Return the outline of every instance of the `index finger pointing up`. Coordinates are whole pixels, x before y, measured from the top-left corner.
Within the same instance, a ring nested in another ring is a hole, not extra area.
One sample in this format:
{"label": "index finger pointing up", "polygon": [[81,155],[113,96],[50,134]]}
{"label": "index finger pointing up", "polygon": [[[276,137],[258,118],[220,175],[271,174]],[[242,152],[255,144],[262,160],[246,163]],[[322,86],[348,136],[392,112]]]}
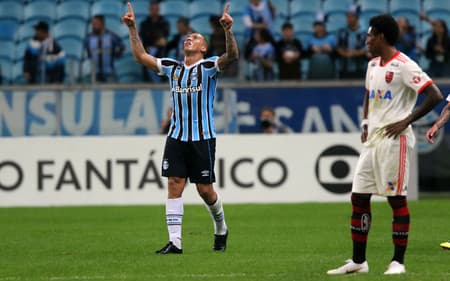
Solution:
{"label": "index finger pointing up", "polygon": [[228,3],[225,5],[224,12],[222,13],[227,14],[228,14],[229,9],[230,5],[230,3]]}
{"label": "index finger pointing up", "polygon": [[128,8],[128,12],[132,14],[133,16],[134,14],[134,12],[132,6],[130,2],[127,3]]}

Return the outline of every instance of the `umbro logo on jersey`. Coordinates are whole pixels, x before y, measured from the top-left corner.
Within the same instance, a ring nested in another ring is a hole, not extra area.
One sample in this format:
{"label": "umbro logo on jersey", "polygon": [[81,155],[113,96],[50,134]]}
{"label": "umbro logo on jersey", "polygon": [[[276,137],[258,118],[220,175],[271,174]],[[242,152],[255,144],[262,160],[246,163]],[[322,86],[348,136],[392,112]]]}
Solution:
{"label": "umbro logo on jersey", "polygon": [[208,170],[205,170],[201,171],[202,178],[203,177],[209,177],[210,173],[210,171]]}

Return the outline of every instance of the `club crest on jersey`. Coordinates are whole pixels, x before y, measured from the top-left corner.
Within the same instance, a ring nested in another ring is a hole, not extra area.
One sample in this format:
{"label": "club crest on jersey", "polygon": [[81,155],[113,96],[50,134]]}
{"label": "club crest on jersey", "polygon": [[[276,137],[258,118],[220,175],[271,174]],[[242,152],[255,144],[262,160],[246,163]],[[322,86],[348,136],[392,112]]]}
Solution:
{"label": "club crest on jersey", "polygon": [[173,78],[173,80],[178,80],[179,78],[179,72],[181,71],[181,67],[179,66],[177,66],[174,73]]}
{"label": "club crest on jersey", "polygon": [[412,79],[414,84],[416,84],[420,83],[421,79],[420,76],[414,76]]}
{"label": "club crest on jersey", "polygon": [[390,83],[393,79],[394,73],[391,71],[387,71],[385,75],[385,79],[386,83]]}

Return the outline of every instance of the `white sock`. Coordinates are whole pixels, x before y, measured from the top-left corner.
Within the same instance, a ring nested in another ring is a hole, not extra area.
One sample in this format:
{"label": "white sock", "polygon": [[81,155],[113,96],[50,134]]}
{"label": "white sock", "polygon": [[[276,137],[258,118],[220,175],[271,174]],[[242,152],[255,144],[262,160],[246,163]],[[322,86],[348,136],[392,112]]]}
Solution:
{"label": "white sock", "polygon": [[166,221],[169,235],[169,239],[176,247],[180,249],[182,248],[181,243],[182,218],[184,213],[183,202],[182,197],[174,199],[168,199],[166,203]]}
{"label": "white sock", "polygon": [[227,230],[227,226],[225,221],[225,217],[222,203],[218,193],[217,194],[217,198],[216,202],[211,205],[205,204],[213,220],[214,224],[214,233],[218,235],[222,235],[226,234]]}

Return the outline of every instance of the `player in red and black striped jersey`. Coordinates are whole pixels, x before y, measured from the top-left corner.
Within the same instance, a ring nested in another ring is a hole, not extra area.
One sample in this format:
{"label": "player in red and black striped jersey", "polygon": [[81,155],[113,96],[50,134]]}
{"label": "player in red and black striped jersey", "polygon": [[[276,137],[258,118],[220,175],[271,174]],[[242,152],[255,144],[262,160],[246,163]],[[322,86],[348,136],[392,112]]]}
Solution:
{"label": "player in red and black striped jersey", "polygon": [[216,134],[214,129],[213,106],[214,96],[216,89],[217,74],[233,62],[238,59],[238,47],[232,30],[233,18],[228,14],[229,4],[225,7],[220,23],[225,31],[226,53],[219,57],[204,58],[209,44],[202,35],[198,33],[189,34],[184,42],[184,61],[178,61],[168,58],[156,58],[146,52],[139,38],[132,6],[128,2],[128,12],[122,17],[122,21],[129,27],[130,43],[134,55],[138,62],[150,69],[161,74],[168,76],[172,98],[172,115],[162,163],[162,175],[168,177],[168,199],[166,203],[166,219],[169,235],[169,243],[156,253],[161,254],[182,254],[181,239],[181,228],[183,213],[183,207],[182,194],[188,178],[190,182],[195,183],[199,194],[203,199],[214,222],[215,239],[213,249],[217,251],[225,251],[227,242],[228,230],[225,221],[223,208],[220,198],[213,188],[214,181],[215,141]]}

